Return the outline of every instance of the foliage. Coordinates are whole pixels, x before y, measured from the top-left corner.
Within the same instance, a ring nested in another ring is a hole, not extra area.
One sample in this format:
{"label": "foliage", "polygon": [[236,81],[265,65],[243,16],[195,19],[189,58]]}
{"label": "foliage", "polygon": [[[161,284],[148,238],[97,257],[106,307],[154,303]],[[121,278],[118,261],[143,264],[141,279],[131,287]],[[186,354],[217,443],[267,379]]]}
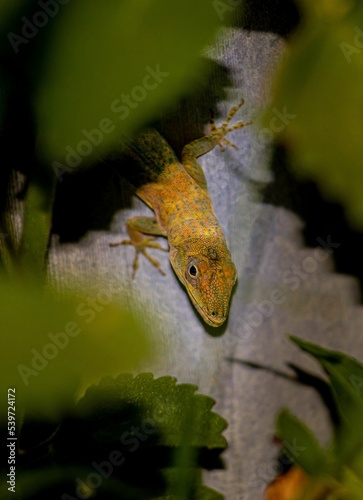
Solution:
{"label": "foliage", "polygon": [[[196,387],[177,383],[172,377],[153,378],[151,374],[112,376],[132,368],[150,352],[147,335],[129,310],[112,302],[94,309],[94,297],[57,297],[43,286],[55,188],[64,173],[89,166],[117,147],[123,134],[130,134],[156,117],[204,75],[199,53],[221,23],[218,11],[210,0],[184,0],[175,17],[175,5],[168,0],[111,0],[95,4],[81,0],[70,2],[21,0],[0,3],[0,131],[2,148],[16,156],[23,149],[28,184],[24,194],[24,216],[20,245],[7,217],[4,190],[0,194],[0,263],[10,277],[0,276],[2,334],[7,350],[1,357],[0,373],[4,386],[16,387],[18,427],[22,452],[17,455],[17,499],[84,498],[96,492],[100,498],[185,498],[218,499],[222,495],[202,485],[201,470],[221,467],[220,454],[227,444],[222,434],[226,422],[210,410],[215,402],[205,396],[195,394]],[[360,83],[363,75],[363,3],[340,0],[329,2],[301,0],[304,21],[292,41],[279,75],[273,112],[288,113],[289,121],[280,133],[290,150],[294,170],[317,180],[324,192],[344,203],[354,224],[363,225],[363,176],[361,167],[362,91]],[[363,405],[362,400],[363,366],[353,358],[294,338],[296,344],[316,359],[326,372],[341,421],[328,448],[324,450],[307,426],[285,409],[277,418],[277,434],[292,446],[296,438],[307,450],[292,458],[308,475],[310,489],[330,491],[349,499],[363,497]],[[16,161],[4,156],[1,181],[4,186]],[[107,373],[109,377],[91,387],[76,404],[81,390]],[[7,485],[3,480],[1,498],[7,498]],[[34,20],[46,20],[40,28]]]}
{"label": "foliage", "polygon": [[[339,415],[339,421],[331,442],[327,449],[323,450],[310,430],[298,419],[286,410],[282,410],[277,418],[276,428],[278,437],[285,443],[284,450],[293,449],[294,443],[298,443],[300,452],[288,457],[306,472],[308,480],[303,483],[295,493],[295,498],[321,498],[322,491],[329,492],[330,496],[322,498],[339,499],[357,499],[363,497],[363,432],[362,428],[363,410],[363,365],[355,359],[349,356],[302,340],[291,336],[292,341],[304,351],[312,356],[322,366],[328,377],[328,384]],[[315,491],[317,496],[308,496],[307,491]]]}
{"label": "foliage", "polygon": [[[25,286],[22,282],[2,278],[0,281],[2,340],[7,349],[3,352],[0,373],[3,387],[16,387],[18,415],[20,419],[21,410],[33,411],[51,418],[55,418],[68,407],[79,390],[106,373],[115,375],[122,369],[130,369],[150,352],[150,343],[139,323],[125,307],[112,301],[112,288],[105,290],[101,293],[80,298],[71,297],[60,300],[30,281]],[[6,418],[2,412],[0,418]]]}
{"label": "foliage", "polygon": [[[0,9],[0,141],[4,158],[0,175],[0,293],[3,342],[8,348],[1,358],[0,373],[4,387],[15,388],[18,441],[16,489],[16,498],[86,498],[95,489],[99,498],[156,498],[165,497],[218,499],[222,496],[202,484],[201,469],[220,467],[219,453],[227,446],[221,433],[225,426],[224,420],[210,410],[214,403],[210,398],[195,394],[196,386],[177,385],[174,379],[166,377],[154,380],[150,374],[112,378],[124,370],[132,370],[151,353],[151,344],[145,331],[128,307],[115,301],[119,284],[82,296],[58,297],[46,281],[46,261],[56,184],[66,173],[92,165],[119,147],[123,135],[129,135],[155,118],[203,77],[201,50],[212,38],[221,21],[218,11],[209,0],[182,2],[175,16],[175,6],[167,0],[116,0],[94,3],[83,0],[22,0],[18,2],[1,2]],[[15,227],[7,201],[15,170],[25,174],[22,224]],[[94,461],[102,462],[118,449],[127,462],[107,477],[101,474],[100,486],[87,485],[87,478],[96,476]],[[85,396],[76,403],[85,387],[109,375],[97,386],[90,387]],[[1,498],[6,498],[8,485],[3,480]],[[86,480],[77,492],[77,477]],[[2,411],[0,421],[3,425],[7,416]]]}
{"label": "foliage", "polygon": [[[22,240],[17,256],[24,268],[30,270],[32,262],[36,274],[42,274],[50,230],[55,181],[62,180],[64,173],[93,164],[119,146],[122,135],[129,134],[156,117],[202,77],[204,65],[200,55],[202,47],[211,40],[221,21],[218,11],[208,0],[197,2],[187,0],[178,7],[178,16],[175,16],[175,6],[166,0],[113,0],[95,5],[83,0],[68,2],[23,0],[15,7],[9,2],[2,3],[2,34],[0,48],[0,122],[5,148],[9,147],[5,137],[5,129],[13,150],[22,141],[26,156],[29,184],[26,194]],[[15,243],[9,240],[1,252],[3,264],[9,267],[9,250]],[[14,239],[7,220],[2,220],[1,225]],[[11,166],[11,161],[3,166],[4,171]]]}
{"label": "foliage", "polygon": [[48,160],[63,160],[68,144],[74,148],[85,138],[83,130],[100,129],[101,120],[110,120],[110,125],[92,154],[84,160],[104,154],[119,143],[121,134],[129,132],[157,115],[198,77],[200,51],[209,40],[220,22],[213,4],[207,0],[197,2],[186,0],[178,8],[178,16],[175,15],[175,6],[167,0],[112,1],[93,5],[85,0],[79,0],[66,6],[57,23],[57,31],[53,30],[49,37],[44,64],[38,83],[39,90],[35,103],[42,149]]}
{"label": "foliage", "polygon": [[300,175],[312,178],[317,181],[323,193],[344,205],[353,224],[363,228],[363,171],[361,167],[362,149],[361,131],[363,127],[363,117],[361,112],[363,67],[363,3],[344,0],[325,1],[301,0],[303,19],[301,25],[291,40],[276,82],[276,93],[271,110],[287,111],[291,119],[286,118],[285,126],[280,133],[280,138],[288,147],[293,168]]}
{"label": "foliage", "polygon": [[[22,454],[17,456],[17,498],[25,499],[56,498],[66,499],[85,498],[92,495],[104,499],[126,498],[131,499],[181,498],[222,499],[220,494],[204,486],[201,479],[201,469],[221,467],[219,455],[227,445],[222,433],[227,423],[218,415],[210,410],[215,402],[208,397],[195,393],[197,387],[186,384],[178,385],[173,377],[163,377],[156,379],[147,372],[134,377],[124,373],[116,378],[106,377],[97,385],[89,387],[82,399],[61,418],[51,424],[43,419],[25,421],[20,438]],[[5,486],[3,481],[1,498],[5,498]],[[48,433],[44,440],[46,428]]]}

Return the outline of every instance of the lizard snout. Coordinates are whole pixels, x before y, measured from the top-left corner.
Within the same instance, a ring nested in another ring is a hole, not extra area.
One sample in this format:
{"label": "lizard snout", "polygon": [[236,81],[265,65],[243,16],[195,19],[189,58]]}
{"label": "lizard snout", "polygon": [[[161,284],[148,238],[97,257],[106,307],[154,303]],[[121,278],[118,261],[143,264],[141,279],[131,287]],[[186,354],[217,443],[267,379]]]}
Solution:
{"label": "lizard snout", "polygon": [[208,311],[209,320],[211,325],[214,326],[218,326],[222,325],[225,321],[227,317],[227,311],[223,310],[219,311],[215,309],[210,310],[212,311]]}

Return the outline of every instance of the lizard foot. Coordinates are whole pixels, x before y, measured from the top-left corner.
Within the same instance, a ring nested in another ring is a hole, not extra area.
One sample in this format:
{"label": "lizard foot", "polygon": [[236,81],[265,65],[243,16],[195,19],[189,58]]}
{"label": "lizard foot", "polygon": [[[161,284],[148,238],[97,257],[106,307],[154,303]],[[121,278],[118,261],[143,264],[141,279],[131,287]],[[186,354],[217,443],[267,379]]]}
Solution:
{"label": "lizard foot", "polygon": [[229,112],[226,118],[220,127],[216,127],[215,123],[213,119],[210,120],[211,130],[211,135],[214,136],[222,152],[229,146],[237,150],[238,148],[236,145],[230,141],[225,137],[228,133],[241,128],[252,123],[253,122],[244,122],[240,121],[230,127],[229,124],[231,120],[239,109],[243,106],[244,100],[242,99],[239,104],[233,107]]}
{"label": "lizard foot", "polygon": [[161,268],[159,261],[151,256],[147,251],[146,248],[153,248],[168,252],[168,250],[164,248],[158,243],[153,241],[156,239],[151,237],[148,238],[144,238],[140,243],[136,243],[131,240],[123,240],[120,242],[110,243],[110,247],[114,247],[122,245],[130,245],[134,246],[135,250],[135,255],[132,267],[133,270],[132,277],[133,280],[139,267],[139,255],[141,254],[145,256],[153,266],[157,268],[159,272],[163,275],[165,275],[164,271]]}

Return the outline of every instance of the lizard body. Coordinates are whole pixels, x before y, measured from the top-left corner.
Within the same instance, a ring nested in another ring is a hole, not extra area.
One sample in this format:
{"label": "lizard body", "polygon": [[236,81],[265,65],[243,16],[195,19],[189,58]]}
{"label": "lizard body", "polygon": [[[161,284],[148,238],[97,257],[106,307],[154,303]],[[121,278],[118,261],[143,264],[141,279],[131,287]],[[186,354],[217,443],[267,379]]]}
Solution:
{"label": "lizard body", "polygon": [[136,253],[133,265],[133,276],[137,271],[140,252],[163,274],[158,261],[147,252],[146,248],[156,248],[164,250],[157,242],[153,241],[155,236],[163,236],[168,239],[171,265],[180,280],[186,288],[192,302],[206,323],[215,327],[220,326],[227,318],[231,293],[237,278],[236,270],[226,243],[224,233],[215,215],[204,174],[196,158],[212,150],[217,144],[235,146],[223,137],[229,132],[247,124],[240,122],[228,128],[229,121],[243,103],[233,108],[221,128],[216,128],[213,123],[211,134],[201,138],[184,147],[182,154],[182,162],[179,161],[172,149],[156,130],[150,129],[144,131],[134,141],[127,143],[127,153],[143,166],[136,182],[137,186],[136,193],[155,213],[155,217],[134,217],[127,221],[127,230],[131,239],[110,245],[130,244],[135,247]]}

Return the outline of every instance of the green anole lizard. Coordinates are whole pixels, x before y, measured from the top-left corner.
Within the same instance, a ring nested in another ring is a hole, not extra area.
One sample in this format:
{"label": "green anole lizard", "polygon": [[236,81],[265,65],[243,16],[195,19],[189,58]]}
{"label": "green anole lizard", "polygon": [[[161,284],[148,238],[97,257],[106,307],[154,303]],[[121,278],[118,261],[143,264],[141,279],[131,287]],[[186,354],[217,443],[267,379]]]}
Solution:
{"label": "green anole lizard", "polygon": [[218,144],[223,151],[228,146],[237,147],[225,138],[226,134],[249,124],[240,122],[229,127],[229,122],[243,104],[242,100],[239,105],[232,108],[222,126],[217,128],[211,120],[211,133],[185,146],[182,152],[182,162],[180,162],[171,148],[155,129],[147,129],[127,145],[127,152],[142,165],[142,173],[135,194],[155,212],[155,217],[133,217],[127,221],[127,229],[130,239],[109,245],[113,246],[124,245],[133,245],[135,249],[135,257],[133,263],[133,278],[137,272],[139,255],[143,254],[163,275],[159,262],[147,252],[147,248],[166,250],[154,241],[156,236],[163,236],[167,238],[170,252],[170,262],[178,278],[186,288],[192,302],[206,323],[214,327],[222,325],[227,318],[231,293],[237,278],[237,272],[226,243],[223,231],[216,218],[208,190],[205,176],[197,158],[209,152]]}

